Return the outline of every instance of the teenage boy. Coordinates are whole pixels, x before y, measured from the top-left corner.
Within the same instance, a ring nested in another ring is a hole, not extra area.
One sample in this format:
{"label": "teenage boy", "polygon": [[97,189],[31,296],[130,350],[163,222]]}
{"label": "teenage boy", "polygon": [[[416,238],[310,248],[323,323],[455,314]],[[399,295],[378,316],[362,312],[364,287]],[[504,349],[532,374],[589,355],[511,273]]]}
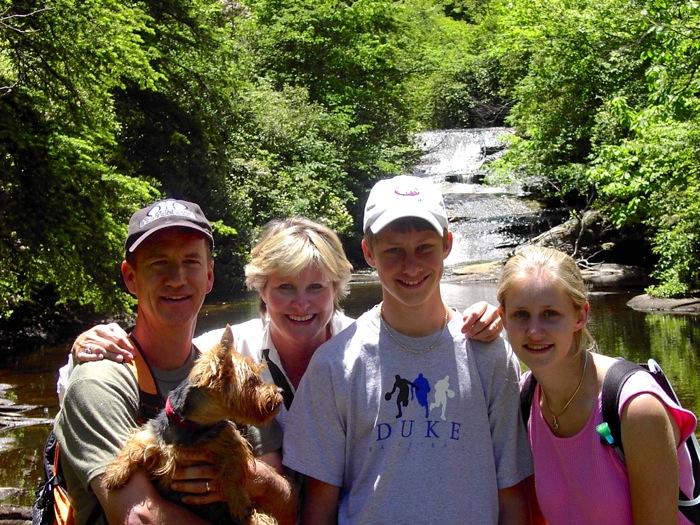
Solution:
{"label": "teenage boy", "polygon": [[371,191],[365,209],[363,251],[367,263],[376,269],[382,286],[382,302],[317,350],[297,391],[284,436],[284,465],[306,476],[301,523],[318,525],[330,523],[353,524],[405,523],[464,524],[529,523],[529,515],[521,482],[532,473],[531,455],[519,411],[519,367],[513,354],[501,338],[491,343],[470,342],[461,332],[462,317],[444,303],[439,289],[445,261],[453,242],[441,193],[437,187],[421,178],[401,176],[378,182]]}
{"label": "teenage boy", "polygon": [[[169,391],[187,377],[198,354],[192,342],[197,316],[207,293],[212,290],[214,275],[212,228],[198,205],[187,201],[166,200],[137,211],[131,218],[125,246],[126,257],[121,266],[122,276],[127,288],[138,300],[136,323],[130,336],[149,364],[160,393],[161,407]],[[54,428],[60,444],[61,462],[78,525],[87,523],[178,523],[197,524],[206,522],[179,505],[165,500],[159,495],[145,471],[138,470],[123,489],[108,491],[102,487],[101,480],[106,468],[137,423],[139,412],[139,387],[134,377],[125,365],[107,360],[83,363],[73,371]],[[296,516],[296,495],[291,485],[272,469],[257,461],[248,487],[258,507],[278,517],[280,523],[294,523]],[[203,458],[192,458],[206,462],[183,469],[182,480],[187,491],[201,493],[189,503],[198,504],[224,500],[214,479],[217,470]],[[94,515],[97,508],[97,521],[88,518]]]}

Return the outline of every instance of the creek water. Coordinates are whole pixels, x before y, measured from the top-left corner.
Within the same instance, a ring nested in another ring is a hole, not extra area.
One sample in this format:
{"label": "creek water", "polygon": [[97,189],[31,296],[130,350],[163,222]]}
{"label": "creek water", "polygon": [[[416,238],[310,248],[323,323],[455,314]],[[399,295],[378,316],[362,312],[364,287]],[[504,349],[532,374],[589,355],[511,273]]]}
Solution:
{"label": "creek water", "polygon": [[[498,140],[507,130],[497,128],[480,132],[433,132],[425,137],[425,144],[430,150],[425,162],[417,168],[417,173],[442,184],[455,238],[455,248],[446,263],[446,275],[451,278],[442,283],[442,291],[447,303],[461,310],[476,301],[485,300],[495,304],[495,283],[461,283],[452,274],[452,269],[464,263],[501,260],[519,243],[542,230],[547,222],[524,201],[516,188],[489,188],[476,183],[479,168],[489,156],[498,154]],[[43,347],[31,352],[19,348],[0,357],[0,420],[6,425],[0,424],[0,505],[30,505],[41,476],[41,451],[52,420],[58,409],[55,385],[58,367],[64,363],[70,347],[70,340],[60,345]],[[627,301],[643,290],[630,288],[594,289],[590,290],[591,310],[590,327],[603,354],[621,356],[640,362],[653,358],[663,366],[684,406],[700,415],[700,316],[644,313],[626,307]],[[254,294],[243,294],[226,302],[204,305],[198,323],[197,333],[250,319],[257,315],[257,300]],[[342,306],[348,315],[356,317],[381,300],[381,291],[377,282],[359,282],[351,284],[351,293]],[[468,153],[469,158],[455,154],[456,149]]]}
{"label": "creek water", "polygon": [[[41,477],[41,450],[53,417],[58,410],[55,389],[56,369],[65,362],[70,342],[61,345],[41,348],[29,354],[18,351],[17,356],[3,356],[0,365],[0,394],[5,403],[26,409],[15,414],[15,426],[0,429],[0,504],[13,505],[29,505]],[[594,290],[590,292],[592,307],[590,326],[599,344],[601,352],[608,355],[620,355],[641,363],[652,357],[661,364],[675,388],[683,405],[700,415],[700,316],[643,313],[629,309],[625,302],[641,291],[636,289],[616,290]],[[198,333],[230,323],[240,322],[257,315],[257,301],[253,295],[246,296],[226,303],[206,305],[201,312]],[[444,282],[441,287],[447,303],[461,309],[481,299],[495,303],[495,283],[468,283]],[[357,316],[380,300],[381,291],[377,283],[359,283],[351,285],[351,292],[343,307],[348,315]],[[0,414],[7,408],[0,404]]]}

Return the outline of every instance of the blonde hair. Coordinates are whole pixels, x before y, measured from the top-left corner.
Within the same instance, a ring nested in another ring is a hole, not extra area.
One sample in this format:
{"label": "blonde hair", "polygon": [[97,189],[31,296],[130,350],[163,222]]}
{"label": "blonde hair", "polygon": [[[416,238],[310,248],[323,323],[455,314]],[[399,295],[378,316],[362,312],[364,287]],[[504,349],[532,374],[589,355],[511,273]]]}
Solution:
{"label": "blonde hair", "polygon": [[[523,278],[546,274],[552,278],[570,297],[576,309],[580,310],[587,301],[586,285],[578,265],[572,257],[555,249],[537,246],[533,246],[524,249],[509,259],[502,270],[497,291],[497,299],[502,309],[506,308],[505,299],[508,291],[515,282]],[[574,335],[574,339],[577,350],[595,350],[595,340],[586,325]]]}
{"label": "blonde hair", "polygon": [[[247,287],[260,293],[264,288],[270,275],[295,276],[309,266],[316,266],[333,285],[335,310],[340,310],[340,302],[348,293],[352,267],[346,256],[341,242],[336,234],[329,228],[309,219],[301,217],[272,221],[266,225],[261,238],[251,251],[251,262],[245,267],[246,283]],[[265,307],[263,302],[260,309],[265,313]]]}

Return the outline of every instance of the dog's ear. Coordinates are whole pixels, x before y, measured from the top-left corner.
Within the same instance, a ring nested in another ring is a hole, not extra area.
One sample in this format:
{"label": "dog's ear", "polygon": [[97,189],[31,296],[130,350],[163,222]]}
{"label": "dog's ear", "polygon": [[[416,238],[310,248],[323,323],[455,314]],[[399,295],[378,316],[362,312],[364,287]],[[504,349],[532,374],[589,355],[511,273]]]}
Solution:
{"label": "dog's ear", "polygon": [[227,363],[231,362],[231,356],[234,349],[233,336],[231,326],[227,324],[220,341],[218,352],[218,356],[217,356],[221,363]]}
{"label": "dog's ear", "polygon": [[233,345],[233,338],[232,329],[230,325],[231,324],[227,324],[225,329],[222,335],[221,342],[223,346],[231,347],[232,349]]}

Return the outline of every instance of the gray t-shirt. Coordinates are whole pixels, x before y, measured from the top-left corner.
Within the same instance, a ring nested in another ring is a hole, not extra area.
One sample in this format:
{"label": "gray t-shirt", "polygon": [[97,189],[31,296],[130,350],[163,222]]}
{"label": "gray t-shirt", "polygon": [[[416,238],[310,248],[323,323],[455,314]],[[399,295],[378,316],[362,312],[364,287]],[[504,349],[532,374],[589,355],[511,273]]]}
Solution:
{"label": "gray t-shirt", "polygon": [[[525,430],[519,414],[519,366],[513,353],[501,338],[491,344],[468,341],[461,332],[461,316],[454,316],[436,349],[422,354],[410,353],[396,344],[380,324],[379,311],[376,307],[317,350],[300,385],[289,415],[284,440],[284,464],[291,469],[342,488],[338,524],[430,523],[483,525],[498,522],[498,489],[513,486],[532,473],[532,461]],[[410,348],[429,348],[438,334],[410,340],[394,331],[393,335]]]}

